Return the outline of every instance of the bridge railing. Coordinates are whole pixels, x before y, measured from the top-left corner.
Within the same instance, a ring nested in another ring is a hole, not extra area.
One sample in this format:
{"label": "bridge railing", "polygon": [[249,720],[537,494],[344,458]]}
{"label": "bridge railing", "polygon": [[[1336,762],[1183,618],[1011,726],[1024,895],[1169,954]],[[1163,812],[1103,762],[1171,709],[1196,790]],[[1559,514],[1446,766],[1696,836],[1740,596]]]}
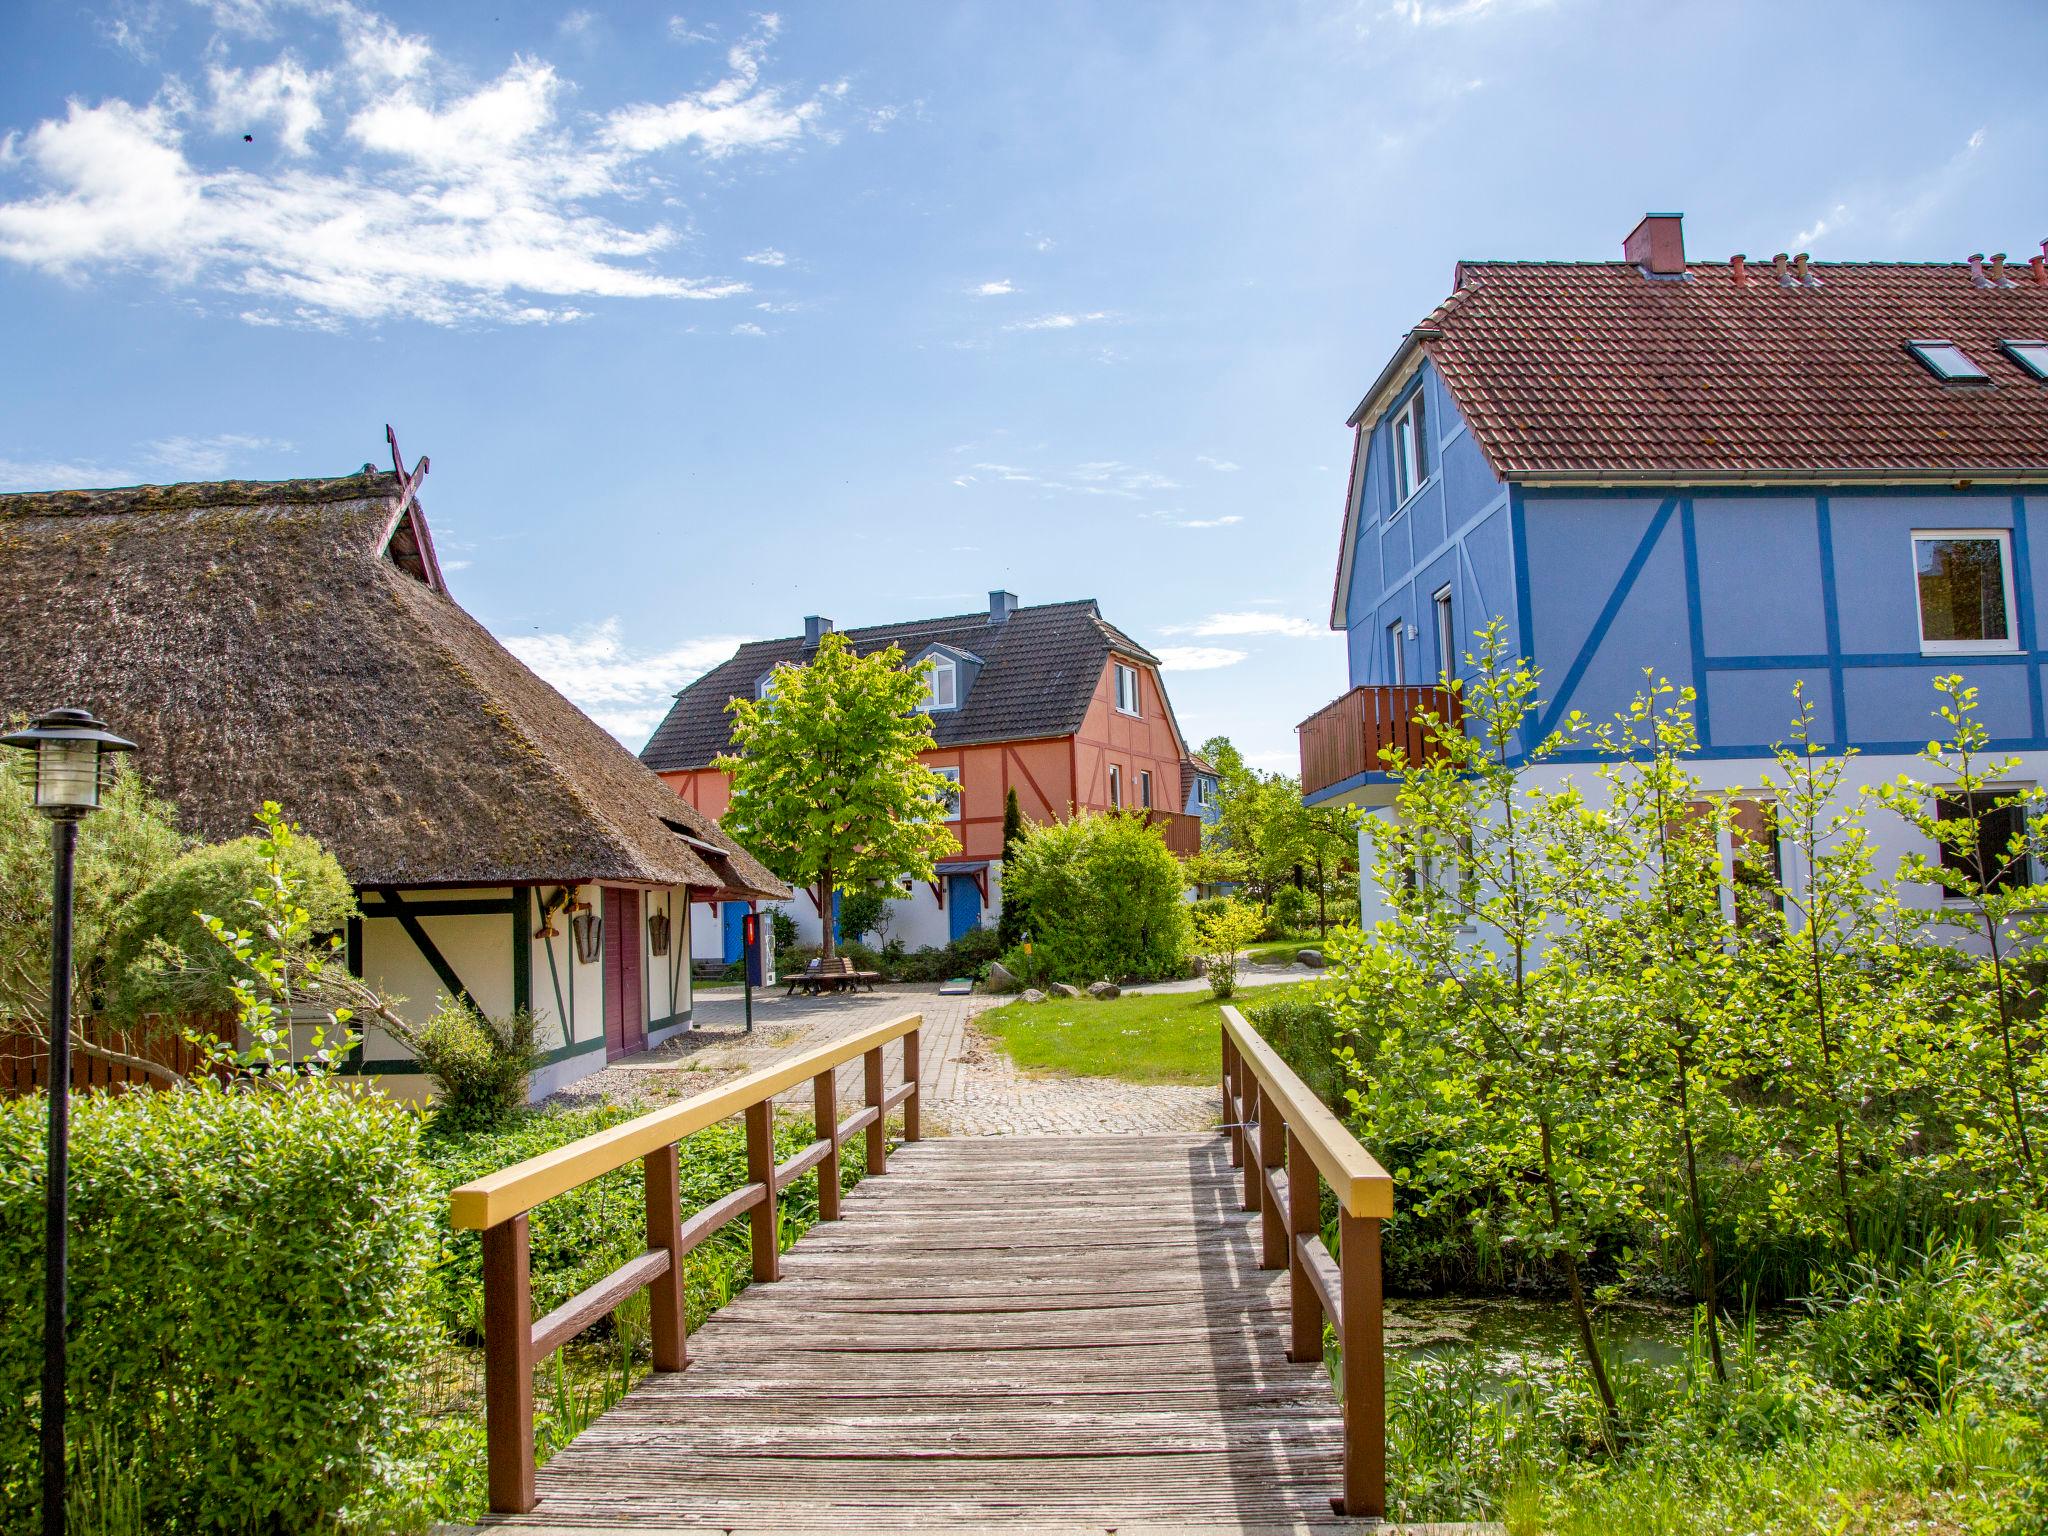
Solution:
{"label": "bridge railing", "polygon": [[[1290,1270],[1290,1360],[1322,1362],[1325,1318],[1335,1328],[1341,1347],[1341,1395],[1344,1429],[1342,1497],[1331,1502],[1347,1517],[1383,1517],[1385,1510],[1385,1408],[1381,1220],[1392,1215],[1392,1180],[1381,1166],[1233,1006],[1222,1009],[1222,1090],[1232,1166],[1243,1168],[1242,1208],[1260,1215],[1261,1268]],[[1321,1186],[1330,1186],[1339,1208],[1339,1255],[1333,1259],[1322,1239]]]}
{"label": "bridge railing", "polygon": [[[677,1372],[688,1364],[682,1263],[686,1255],[728,1221],[750,1214],[753,1280],[766,1283],[780,1278],[777,1201],[786,1186],[814,1168],[819,1170],[819,1219],[834,1220],[840,1216],[840,1147],[864,1131],[868,1175],[887,1173],[886,1117],[901,1105],[905,1140],[919,1140],[919,1047],[922,1016],[913,1012],[459,1186],[449,1195],[452,1226],[482,1232],[488,1502],[493,1513],[525,1513],[536,1505],[533,1424],[533,1364],[644,1288],[650,1292],[653,1368]],[[540,1319],[532,1317],[529,1268],[529,1212],[535,1207],[637,1159],[645,1165],[646,1250]],[[745,1117],[748,1182],[684,1220],[680,1207],[679,1141],[737,1114]],[[810,1079],[818,1138],[778,1166],[774,1161],[773,1098]],[[857,1057],[865,1058],[865,1106],[842,1121],[838,1115],[835,1069]],[[903,1040],[903,1082],[892,1088],[885,1085],[883,1047]]]}

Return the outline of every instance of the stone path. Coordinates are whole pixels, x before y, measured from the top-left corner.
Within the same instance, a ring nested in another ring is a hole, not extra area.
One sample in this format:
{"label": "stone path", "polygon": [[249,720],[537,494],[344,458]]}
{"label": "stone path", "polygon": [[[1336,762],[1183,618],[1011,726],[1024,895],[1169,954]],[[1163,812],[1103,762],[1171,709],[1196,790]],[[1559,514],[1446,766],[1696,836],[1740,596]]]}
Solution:
{"label": "stone path", "polygon": [[[1026,1075],[971,1029],[972,1016],[1007,999],[987,995],[940,996],[935,986],[884,986],[875,992],[810,999],[756,993],[754,1033],[744,1033],[742,996],[735,990],[699,990],[693,1030],[653,1051],[622,1059],[552,1095],[551,1103],[666,1102],[703,1091],[735,1077],[908,1011],[922,1011],[921,1074],[925,1135],[1168,1134],[1205,1131],[1217,1123],[1217,1091],[1204,1086],[1133,1084],[1114,1079]],[[839,1089],[842,1104],[858,1103],[862,1088],[861,1065],[857,1060],[840,1068]],[[809,1089],[799,1087],[781,1101],[794,1110],[808,1109]],[[900,1046],[886,1052],[890,1082],[900,1081]]]}

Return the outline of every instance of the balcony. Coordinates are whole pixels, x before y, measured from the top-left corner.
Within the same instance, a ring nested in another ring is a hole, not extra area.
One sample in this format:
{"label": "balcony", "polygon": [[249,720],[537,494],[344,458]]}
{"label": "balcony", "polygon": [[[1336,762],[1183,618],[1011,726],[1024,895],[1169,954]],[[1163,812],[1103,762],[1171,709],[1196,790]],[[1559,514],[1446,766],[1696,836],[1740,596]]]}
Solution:
{"label": "balcony", "polygon": [[1145,812],[1148,825],[1160,826],[1166,847],[1177,856],[1187,856],[1199,851],[1202,822],[1200,817],[1177,812],[1149,810]]}
{"label": "balcony", "polygon": [[1433,714],[1455,725],[1461,718],[1459,697],[1444,688],[1424,686],[1355,687],[1299,725],[1302,793],[1311,800],[1341,786],[1342,797],[1360,804],[1391,804],[1394,789],[1388,780],[1385,750],[1394,747],[1402,764],[1418,765],[1441,751],[1418,716]]}

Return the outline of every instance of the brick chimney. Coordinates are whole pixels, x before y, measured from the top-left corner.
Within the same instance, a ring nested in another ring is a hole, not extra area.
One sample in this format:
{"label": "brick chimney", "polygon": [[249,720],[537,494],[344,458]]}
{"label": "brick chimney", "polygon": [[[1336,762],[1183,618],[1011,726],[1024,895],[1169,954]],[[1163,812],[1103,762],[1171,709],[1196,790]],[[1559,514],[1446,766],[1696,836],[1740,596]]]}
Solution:
{"label": "brick chimney", "polygon": [[1010,591],[997,589],[989,592],[988,624],[995,625],[1005,624],[1019,606],[1018,598]]}
{"label": "brick chimney", "polygon": [[831,619],[816,615],[806,616],[804,623],[804,649],[814,649],[819,645],[824,635],[833,631],[835,626]]}
{"label": "brick chimney", "polygon": [[1624,260],[1655,276],[1681,276],[1687,271],[1682,232],[1682,213],[1647,213],[1627,237],[1624,244]]}

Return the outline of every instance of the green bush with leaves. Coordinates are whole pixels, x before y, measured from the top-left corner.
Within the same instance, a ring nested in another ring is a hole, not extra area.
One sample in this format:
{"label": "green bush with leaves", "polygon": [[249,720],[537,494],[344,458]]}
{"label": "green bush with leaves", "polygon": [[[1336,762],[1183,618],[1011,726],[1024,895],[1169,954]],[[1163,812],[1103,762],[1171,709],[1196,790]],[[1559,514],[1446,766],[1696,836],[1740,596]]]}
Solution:
{"label": "green bush with leaves", "polygon": [[1220,908],[1194,914],[1191,919],[1193,934],[1193,954],[1200,963],[1214,999],[1226,1000],[1234,996],[1241,949],[1261,936],[1266,926],[1265,914],[1248,902],[1225,902]]}
{"label": "green bush with leaves", "polygon": [[[433,1244],[428,1188],[417,1157],[418,1120],[404,1108],[317,1077],[239,1091],[208,1083],[167,1092],[78,1097],[72,1110],[70,1398],[74,1431],[130,1459],[122,1484],[142,1490],[150,1529],[289,1532],[332,1529],[342,1511],[392,1498],[410,1475],[401,1454],[410,1408],[408,1379],[431,1338],[421,1301]],[[36,1495],[45,1103],[36,1096],[0,1105],[0,1513],[26,1525]]]}
{"label": "green bush with leaves", "polygon": [[1112,812],[1029,826],[1005,872],[1005,890],[1021,896],[1030,913],[1031,973],[1080,984],[1098,979],[1139,980],[1179,975],[1188,951],[1190,930],[1180,865],[1141,813]]}
{"label": "green bush with leaves", "polygon": [[504,1018],[487,1017],[463,1001],[443,998],[439,1007],[424,1023],[401,1027],[387,1019],[386,1026],[412,1054],[440,1091],[433,1115],[437,1126],[450,1130],[488,1129],[503,1124],[528,1103],[530,1076],[544,1061],[539,1022],[528,1009]]}

